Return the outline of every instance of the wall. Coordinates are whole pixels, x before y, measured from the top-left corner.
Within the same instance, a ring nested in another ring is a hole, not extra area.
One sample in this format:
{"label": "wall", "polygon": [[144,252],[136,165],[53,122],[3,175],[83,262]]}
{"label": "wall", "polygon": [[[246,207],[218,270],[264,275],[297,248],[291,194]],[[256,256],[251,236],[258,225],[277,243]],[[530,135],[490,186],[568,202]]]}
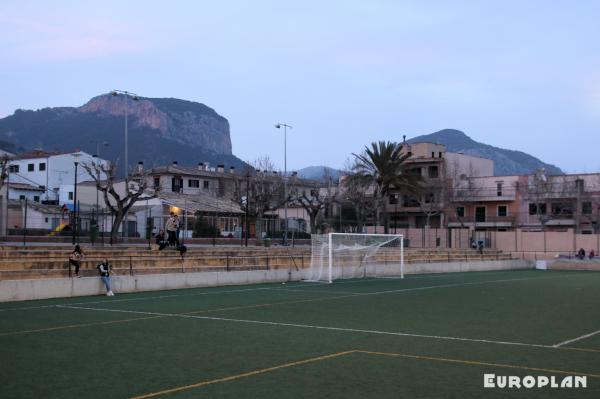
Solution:
{"label": "wall", "polygon": [[[113,279],[113,290],[118,294],[122,293],[204,287],[284,282],[289,280],[298,281],[305,278],[308,268],[299,271],[291,270],[212,272],[165,274],[130,276],[118,276]],[[68,278],[56,279],[6,280],[0,281],[0,302],[97,295],[106,293],[100,279],[96,277],[85,277],[76,279]],[[514,261],[497,261],[437,263],[415,264],[406,265],[405,274],[458,272],[473,271],[528,269],[534,268],[532,262]],[[378,273],[398,275],[398,265],[388,264]]]}

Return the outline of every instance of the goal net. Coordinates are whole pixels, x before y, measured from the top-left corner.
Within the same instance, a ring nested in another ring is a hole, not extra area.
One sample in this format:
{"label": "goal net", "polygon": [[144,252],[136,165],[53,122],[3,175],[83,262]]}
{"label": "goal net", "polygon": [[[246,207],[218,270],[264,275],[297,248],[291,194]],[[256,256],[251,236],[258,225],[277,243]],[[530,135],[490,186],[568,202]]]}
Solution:
{"label": "goal net", "polygon": [[373,277],[398,277],[403,278],[404,269],[403,235],[375,234],[330,233],[325,235],[312,235],[311,265],[307,277],[307,281],[331,282],[336,279],[343,279]]}

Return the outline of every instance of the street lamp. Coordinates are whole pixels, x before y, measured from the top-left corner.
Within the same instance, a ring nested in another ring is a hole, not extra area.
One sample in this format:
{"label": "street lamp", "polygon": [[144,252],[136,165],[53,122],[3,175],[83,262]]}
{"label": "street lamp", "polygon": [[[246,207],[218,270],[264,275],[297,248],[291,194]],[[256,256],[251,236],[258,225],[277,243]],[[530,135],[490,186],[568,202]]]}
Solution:
{"label": "street lamp", "polygon": [[[78,218],[77,195],[77,184],[78,164],[79,164],[78,160],[81,154],[78,152],[72,154],[74,161],[75,170],[74,177],[74,186],[73,205],[74,221],[72,229],[72,244],[75,245],[78,240]],[[77,235],[77,240],[75,239]]]}
{"label": "street lamp", "polygon": [[284,123],[279,123],[274,126],[278,129],[284,128],[284,216],[285,220],[284,224],[285,228],[284,230],[285,234],[283,244],[287,245],[288,228],[287,207],[287,201],[288,197],[287,188],[287,129],[293,127],[289,125]]}
{"label": "street lamp", "polygon": [[245,235],[244,233],[245,244],[246,248],[248,246],[249,224],[249,219],[248,215],[249,207],[249,188],[250,170],[248,169],[246,173],[246,192],[245,223]]}
{"label": "street lamp", "polygon": [[[112,90],[111,95],[116,97],[121,94],[125,96],[125,132],[124,163],[124,175],[125,179],[126,191],[128,188],[129,167],[128,162],[128,99],[130,98],[134,101],[139,101],[140,99],[137,94],[122,90]],[[128,241],[128,209],[124,216],[124,221],[123,229],[124,241]]]}

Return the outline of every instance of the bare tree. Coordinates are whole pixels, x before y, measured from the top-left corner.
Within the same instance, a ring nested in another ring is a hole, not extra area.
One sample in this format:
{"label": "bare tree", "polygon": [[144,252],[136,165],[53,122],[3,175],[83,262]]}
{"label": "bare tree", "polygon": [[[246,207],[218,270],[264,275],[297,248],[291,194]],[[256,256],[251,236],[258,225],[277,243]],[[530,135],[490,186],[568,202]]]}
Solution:
{"label": "bare tree", "polygon": [[364,179],[359,175],[353,174],[354,162],[348,159],[346,163],[338,197],[339,201],[350,203],[354,211],[356,219],[356,232],[361,233],[368,218],[374,214],[376,209],[376,205],[374,199],[374,188],[369,179]]}
{"label": "bare tree", "polygon": [[467,204],[472,203],[485,194],[485,190],[481,183],[476,180],[477,172],[471,162],[466,170],[460,170],[458,161],[454,161],[442,177],[442,195],[444,204],[452,216],[460,223],[464,229],[466,215],[460,215],[457,211],[456,207],[461,206],[465,209]]}
{"label": "bare tree", "polygon": [[[124,191],[126,192],[120,194],[115,187],[115,176],[119,165],[115,162],[106,164],[99,162],[92,162],[90,163],[82,163],[82,166],[95,182],[97,190],[101,191],[106,205],[114,217],[111,229],[110,244],[116,243],[118,239],[118,231],[125,215],[136,202],[156,198],[160,191],[160,187],[149,187],[148,172],[142,171],[136,172],[129,184],[125,184]],[[104,181],[101,177],[105,177]]]}
{"label": "bare tree", "polygon": [[251,163],[252,168],[245,172],[250,175],[248,179],[242,178],[242,175],[235,180],[232,200],[237,203],[242,211],[246,211],[246,205],[248,208],[248,217],[255,218],[255,229],[257,238],[262,238],[263,222],[266,213],[280,208],[286,200],[283,195],[283,179],[281,175],[275,172],[273,164],[268,157],[262,157]]}
{"label": "bare tree", "polygon": [[543,168],[536,171],[533,175],[529,176],[527,183],[519,187],[520,194],[525,198],[530,201],[529,213],[535,215],[540,223],[542,231],[546,231],[546,223],[551,219],[547,207],[547,200],[553,196],[553,192],[557,183],[550,180],[546,175],[545,171]]}
{"label": "bare tree", "polygon": [[2,155],[1,157],[0,155],[0,191],[4,185],[4,183],[8,176],[8,170],[10,158],[6,155]]}
{"label": "bare tree", "polygon": [[330,209],[332,204],[337,202],[338,191],[333,188],[331,184],[331,175],[326,168],[324,172],[323,180],[329,182],[326,186],[320,181],[316,180],[308,182],[304,187],[293,186],[290,191],[291,200],[302,206],[309,216],[311,233],[314,234],[318,231],[318,222],[326,211]]}

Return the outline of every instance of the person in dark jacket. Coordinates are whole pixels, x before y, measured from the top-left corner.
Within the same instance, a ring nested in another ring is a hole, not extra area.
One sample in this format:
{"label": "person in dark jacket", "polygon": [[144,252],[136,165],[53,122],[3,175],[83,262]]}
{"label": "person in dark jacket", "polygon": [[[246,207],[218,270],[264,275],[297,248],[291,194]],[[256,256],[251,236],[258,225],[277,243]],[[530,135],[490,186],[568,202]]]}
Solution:
{"label": "person in dark jacket", "polygon": [[112,270],[112,267],[107,259],[105,258],[102,263],[100,263],[97,267],[98,270],[102,280],[105,286],[107,291],[106,295],[109,296],[114,296],[114,294],[112,290],[111,289],[110,278],[110,274]]}
{"label": "person in dark jacket", "polygon": [[156,243],[159,247],[159,251],[163,250],[169,243],[168,242],[165,236],[165,232],[162,228],[156,236]]}

